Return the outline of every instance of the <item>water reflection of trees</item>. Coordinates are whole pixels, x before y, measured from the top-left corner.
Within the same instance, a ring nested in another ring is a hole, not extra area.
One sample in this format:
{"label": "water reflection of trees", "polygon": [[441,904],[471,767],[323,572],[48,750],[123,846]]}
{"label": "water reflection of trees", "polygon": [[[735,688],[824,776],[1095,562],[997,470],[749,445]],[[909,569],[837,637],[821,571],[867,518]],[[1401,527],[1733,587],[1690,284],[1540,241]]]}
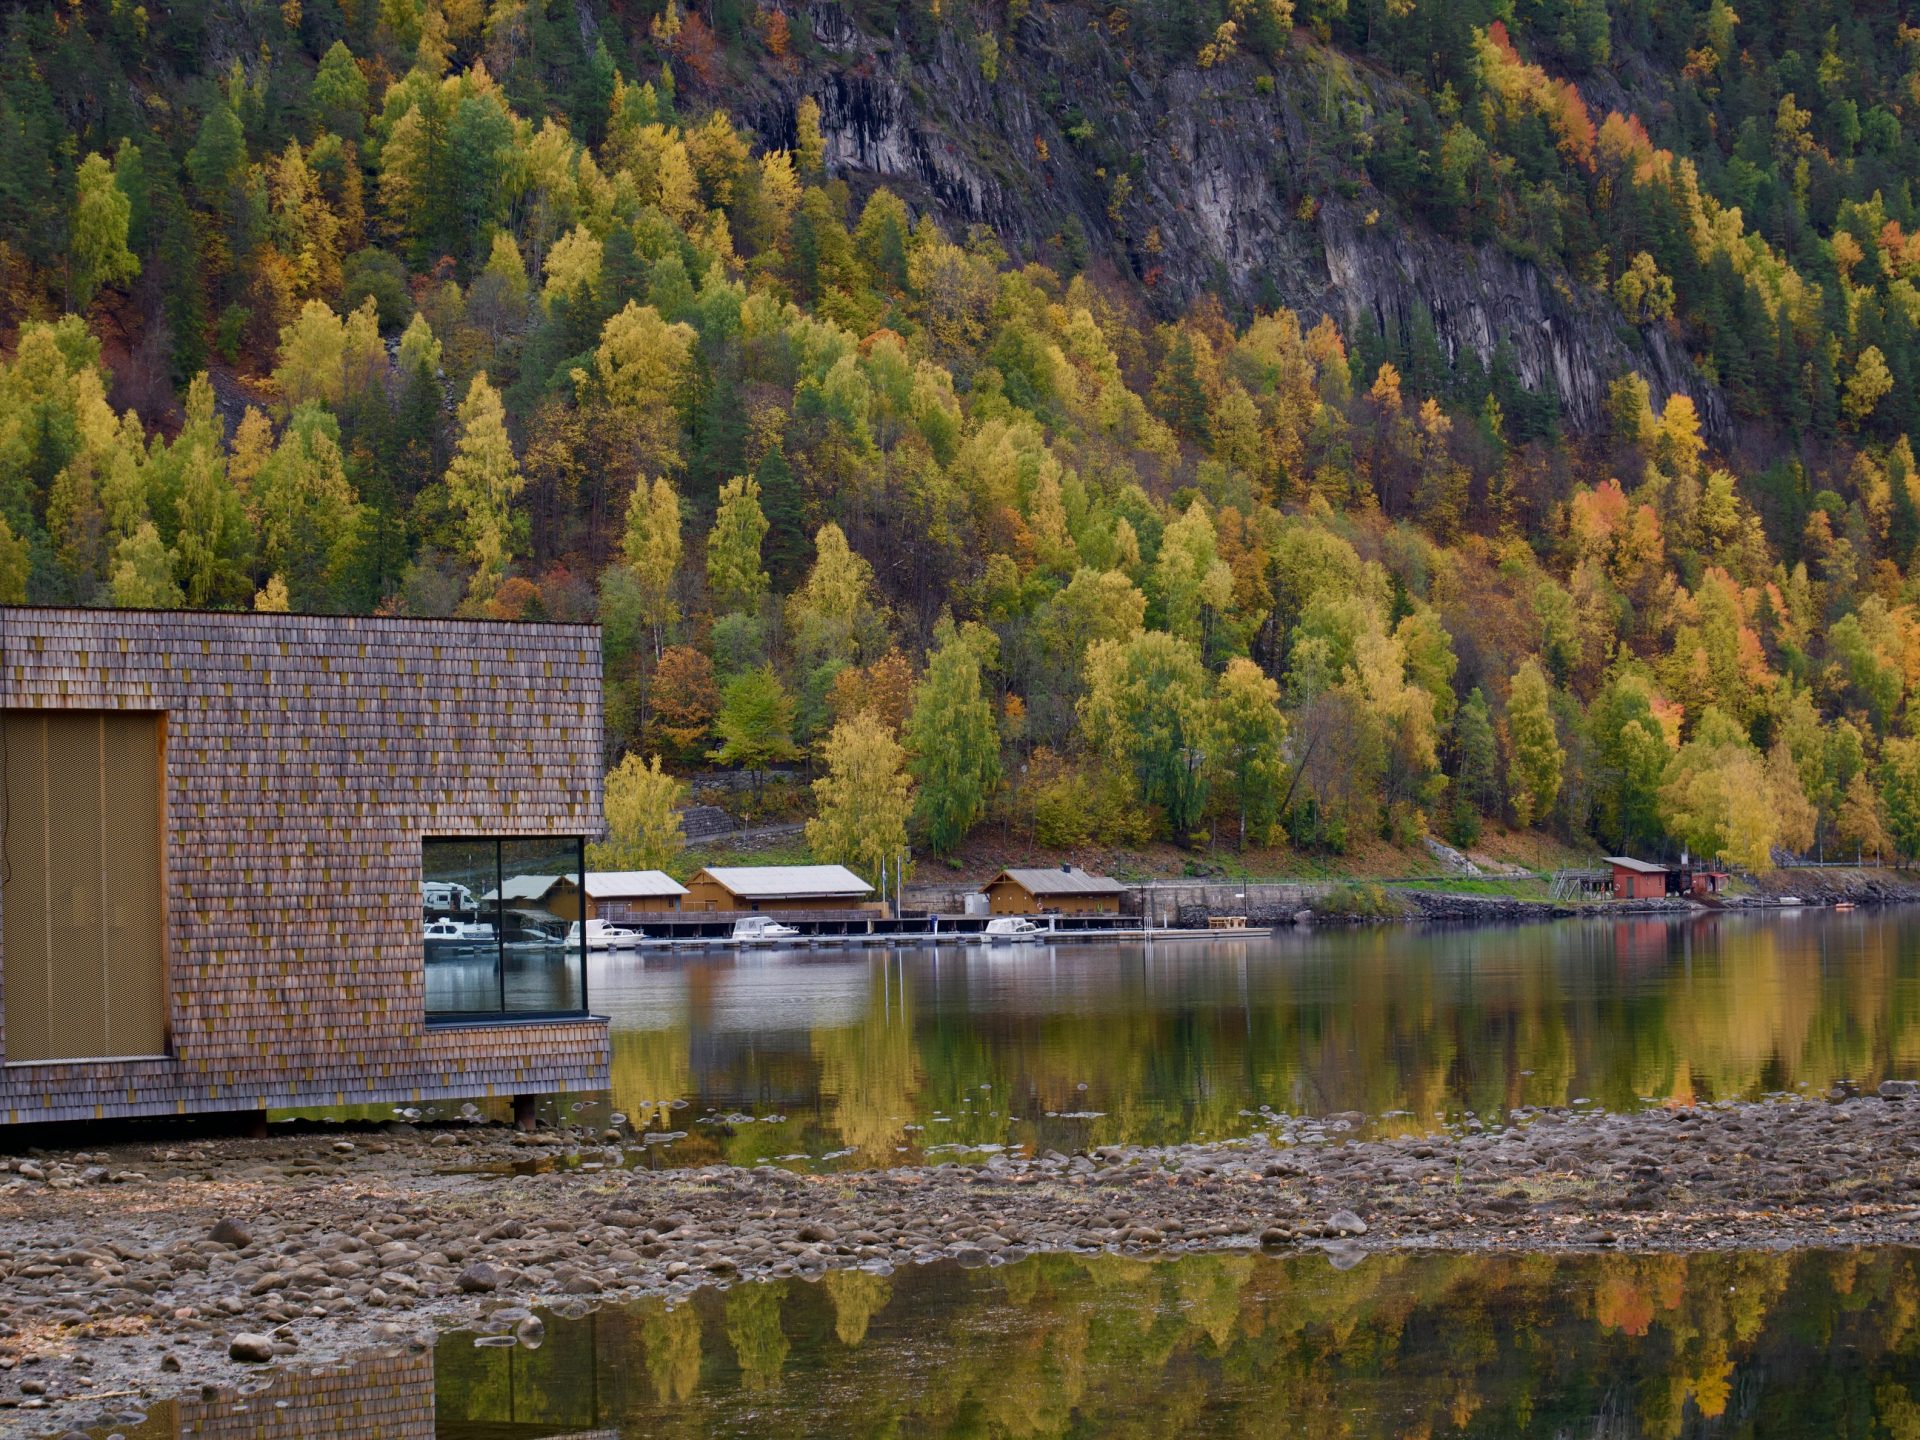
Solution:
{"label": "water reflection of trees", "polygon": [[[1246,1131],[1253,1108],[1411,1113],[1401,1125],[1427,1124],[1435,1112],[1492,1112],[1583,1098],[1622,1108],[1653,1098],[1695,1101],[1916,1072],[1920,1027],[1911,940],[1920,922],[1896,915],[1841,922],[1813,913],[1786,922],[1734,917],[1677,924],[1661,919],[1419,934],[1393,928],[1226,947],[1039,951],[1023,956],[870,957],[864,1004],[811,1027],[774,1008],[708,1024],[712,991],[729,983],[724,962],[689,965],[677,1014],[647,1016],[652,1028],[614,1027],[614,1103],[659,1125],[685,1129],[692,1118],[642,1106],[687,1093],[722,1107],[788,1115],[786,1126],[706,1127],[676,1148],[681,1158],[745,1163],[789,1153],[851,1149],[858,1164],[885,1163],[924,1142],[1015,1142],[1063,1148],[1118,1139],[1158,1143]],[[904,1127],[946,1117],[923,1136]],[[1094,1122],[1057,1117],[1102,1111]]]}
{"label": "water reflection of trees", "polygon": [[438,1385],[440,1435],[451,1440],[509,1417],[663,1437],[746,1432],[770,1435],[1284,1435],[1365,1437],[1600,1433],[1672,1437],[1684,1434],[1907,1435],[1915,1419],[1920,1278],[1910,1251],[1792,1255],[1527,1257],[1377,1256],[1343,1273],[1316,1257],[1190,1256],[1155,1262],[1119,1257],[1042,1257],[992,1271],[933,1270],[737,1287],[670,1312],[659,1302],[554,1325],[537,1353],[476,1349],[458,1335],[440,1345]]}

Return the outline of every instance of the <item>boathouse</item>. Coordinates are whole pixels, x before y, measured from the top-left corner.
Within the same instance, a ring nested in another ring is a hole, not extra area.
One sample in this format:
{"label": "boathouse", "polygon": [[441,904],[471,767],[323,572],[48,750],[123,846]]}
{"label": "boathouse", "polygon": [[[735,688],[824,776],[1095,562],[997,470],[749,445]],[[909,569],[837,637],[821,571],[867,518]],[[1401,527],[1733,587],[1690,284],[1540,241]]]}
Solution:
{"label": "boathouse", "polygon": [[579,896],[586,838],[601,832],[601,669],[597,626],[23,607],[0,609],[0,724],[4,729],[4,884],[0,886],[0,1123],[395,1103],[606,1088],[608,1025],[588,1010],[585,949],[553,911],[507,898],[555,876]]}
{"label": "boathouse", "polygon": [[1619,900],[1659,898],[1671,896],[1706,900],[1723,893],[1730,877],[1729,872],[1686,861],[1673,865],[1644,861],[1628,857],[1607,857],[1612,876],[1611,891],[1614,898]]}
{"label": "boathouse", "polygon": [[587,917],[603,919],[616,923],[637,914],[678,912],[688,889],[661,870],[636,871],[588,871],[585,878]]}
{"label": "boathouse", "polygon": [[1058,867],[1012,868],[1004,870],[983,888],[993,914],[1117,914],[1124,888],[1119,881],[1065,864]]}
{"label": "boathouse", "polygon": [[1612,878],[1611,888],[1613,897],[1618,900],[1664,898],[1668,893],[1668,866],[1622,856],[1610,856],[1608,860]]}
{"label": "boathouse", "polygon": [[534,912],[570,923],[582,919],[582,885],[579,875],[515,875],[507,878],[499,892],[489,890],[481,896],[481,907]]}
{"label": "boathouse", "polygon": [[772,866],[707,867],[693,875],[682,908],[710,912],[765,912],[879,910],[885,906],[869,903],[873,887],[842,865]]}

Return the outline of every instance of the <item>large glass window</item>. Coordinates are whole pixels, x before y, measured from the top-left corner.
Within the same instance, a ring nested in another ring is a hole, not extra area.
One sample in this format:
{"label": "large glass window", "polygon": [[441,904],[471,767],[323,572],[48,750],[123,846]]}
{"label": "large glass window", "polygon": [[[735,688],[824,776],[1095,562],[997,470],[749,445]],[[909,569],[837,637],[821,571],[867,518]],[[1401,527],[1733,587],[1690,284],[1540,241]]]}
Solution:
{"label": "large glass window", "polygon": [[449,1021],[489,1015],[526,1016],[576,1014],[586,1010],[584,903],[584,845],[582,839],[448,837],[423,840],[422,901],[427,1017]]}

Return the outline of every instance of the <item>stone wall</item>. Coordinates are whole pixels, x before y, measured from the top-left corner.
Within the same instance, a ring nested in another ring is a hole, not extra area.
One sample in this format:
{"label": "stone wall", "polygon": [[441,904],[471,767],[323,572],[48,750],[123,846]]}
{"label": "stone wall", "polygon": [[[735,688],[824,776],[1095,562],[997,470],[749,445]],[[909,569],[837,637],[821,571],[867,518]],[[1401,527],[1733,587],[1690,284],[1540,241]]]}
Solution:
{"label": "stone wall", "polygon": [[[601,830],[601,683],[598,627],[409,619],[12,608],[0,612],[0,706],[166,712],[165,829],[170,1053],[167,1059],[18,1065],[0,1069],[0,1121],[19,1122],[342,1104],[605,1088],[609,1055],[604,1020],[427,1027],[424,1017],[420,840],[427,835],[596,836]],[[0,989],[0,1056],[4,1055],[4,992]]]}

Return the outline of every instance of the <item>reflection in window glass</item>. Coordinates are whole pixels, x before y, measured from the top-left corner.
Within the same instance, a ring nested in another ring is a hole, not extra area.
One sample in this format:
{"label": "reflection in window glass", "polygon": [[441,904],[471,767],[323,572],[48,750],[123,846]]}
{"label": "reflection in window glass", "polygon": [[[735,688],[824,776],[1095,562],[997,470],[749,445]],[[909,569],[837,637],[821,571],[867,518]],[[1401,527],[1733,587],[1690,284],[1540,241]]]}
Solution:
{"label": "reflection in window glass", "polygon": [[514,839],[501,841],[500,931],[503,937],[503,1009],[517,1013],[547,1013],[584,1010],[584,938],[582,926],[583,854],[579,840]]}
{"label": "reflection in window glass", "polygon": [[583,844],[578,838],[540,839],[446,838],[423,841],[422,888],[427,1014],[446,1019],[487,1014],[538,1015],[584,1012],[586,1005],[584,935],[580,926],[584,865]]}

